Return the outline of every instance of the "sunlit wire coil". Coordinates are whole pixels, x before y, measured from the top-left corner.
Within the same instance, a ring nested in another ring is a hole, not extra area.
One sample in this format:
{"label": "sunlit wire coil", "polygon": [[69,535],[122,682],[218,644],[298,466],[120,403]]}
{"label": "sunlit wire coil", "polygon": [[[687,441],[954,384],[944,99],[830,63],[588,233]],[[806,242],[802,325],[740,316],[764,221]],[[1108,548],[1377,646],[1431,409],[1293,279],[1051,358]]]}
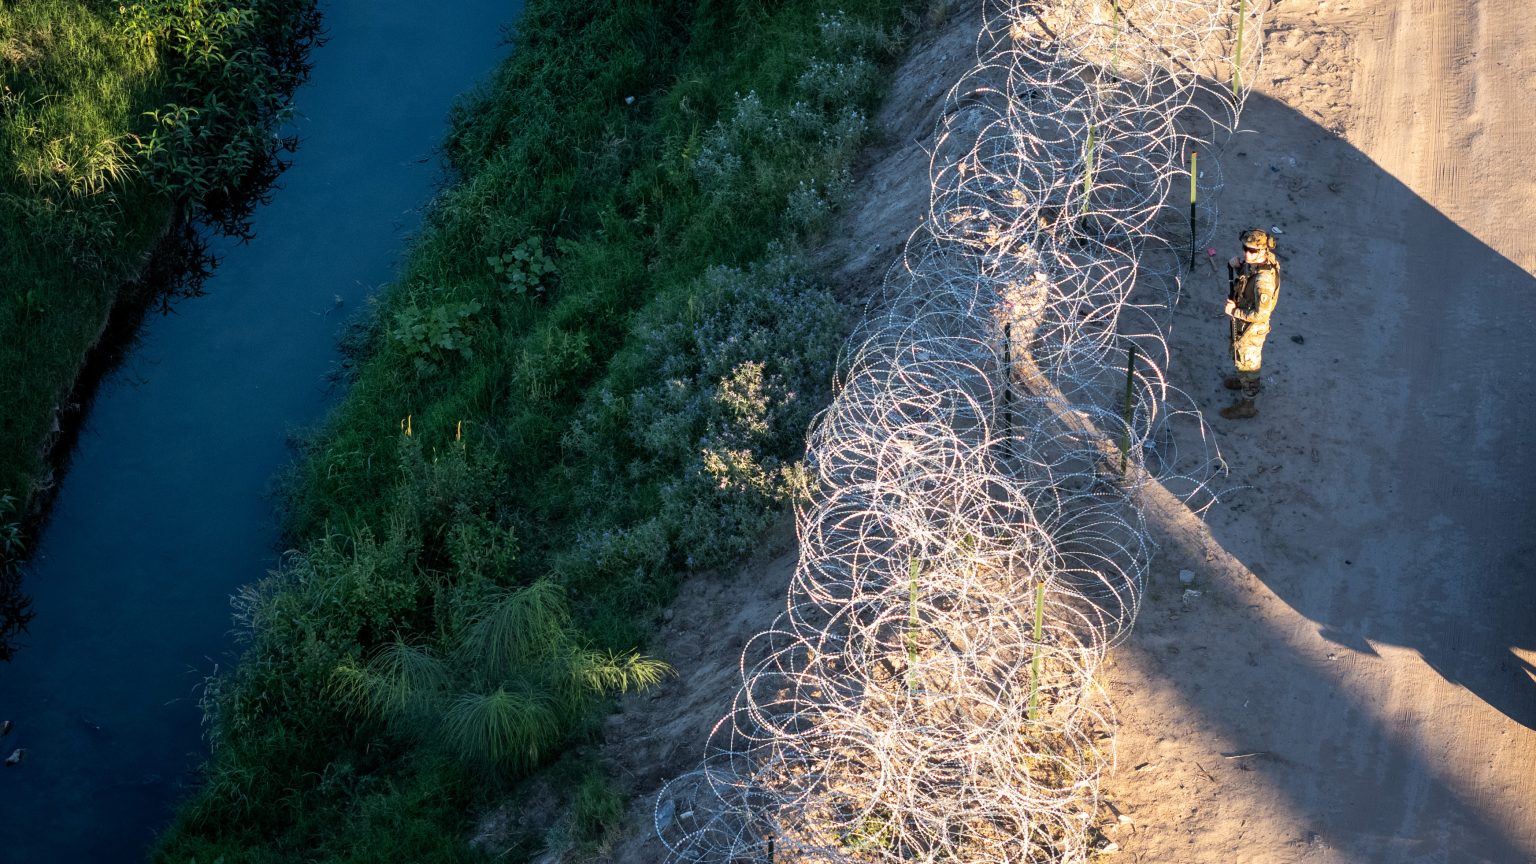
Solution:
{"label": "sunlit wire coil", "polygon": [[1185,185],[1207,195],[1220,187],[1219,166],[1208,154],[1192,180],[1189,155],[1233,129],[1258,62],[1262,4],[1155,0],[1046,0],[986,4],[976,66],[950,90],[931,147],[929,212],[848,343],[836,374],[837,395],[811,431],[807,455],[814,493],[796,513],[801,552],[784,613],[743,650],[741,690],[708,739],[702,768],[667,783],[656,800],[656,829],[674,862],[1084,861],[1091,852],[1100,776],[1113,762],[1110,714],[1098,677],[1107,650],[1136,619],[1153,547],[1141,507],[1142,491],[1157,483],[1200,512],[1213,503],[1222,465],[1197,409],[1166,378],[1171,310],[1182,295],[1186,252],[1207,242],[1215,214],[1207,207],[1204,225],[1183,222],[1178,192]]}

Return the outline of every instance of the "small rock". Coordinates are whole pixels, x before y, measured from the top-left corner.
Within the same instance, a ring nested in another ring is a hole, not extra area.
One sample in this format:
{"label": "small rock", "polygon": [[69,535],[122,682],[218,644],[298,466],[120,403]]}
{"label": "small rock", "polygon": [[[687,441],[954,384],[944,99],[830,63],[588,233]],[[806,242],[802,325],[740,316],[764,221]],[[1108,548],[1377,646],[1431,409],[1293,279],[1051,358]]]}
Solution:
{"label": "small rock", "polygon": [[669,607],[662,614],[662,620],[666,623],[671,623],[675,617],[675,611]]}
{"label": "small rock", "polygon": [[627,96],[624,101],[626,105],[633,105],[635,101],[635,96]]}
{"label": "small rock", "polygon": [[13,727],[12,721],[6,720],[0,723],[0,738],[10,733]]}
{"label": "small rock", "polygon": [[1188,585],[1192,584],[1195,578],[1194,572],[1190,570],[1184,569],[1179,571],[1178,577],[1181,583]]}
{"label": "small rock", "polygon": [[1118,815],[1118,822],[1123,825],[1128,824],[1132,824],[1133,820],[1130,816],[1124,814]]}
{"label": "small rock", "polygon": [[1109,854],[1119,852],[1120,848],[1116,842],[1110,842],[1100,850],[1101,854]]}
{"label": "small rock", "polygon": [[1291,336],[1291,341],[1296,344],[1304,344],[1305,341],[1303,336],[1299,334]]}
{"label": "small rock", "polygon": [[1186,589],[1183,593],[1182,598],[1183,602],[1188,605],[1201,598],[1202,592],[1195,589]]}
{"label": "small rock", "polygon": [[1276,235],[1283,235],[1284,231],[1278,226],[1271,225],[1270,232]]}
{"label": "small rock", "polygon": [[24,748],[16,748],[4,761],[5,766],[12,767],[21,764],[28,755],[28,751]]}

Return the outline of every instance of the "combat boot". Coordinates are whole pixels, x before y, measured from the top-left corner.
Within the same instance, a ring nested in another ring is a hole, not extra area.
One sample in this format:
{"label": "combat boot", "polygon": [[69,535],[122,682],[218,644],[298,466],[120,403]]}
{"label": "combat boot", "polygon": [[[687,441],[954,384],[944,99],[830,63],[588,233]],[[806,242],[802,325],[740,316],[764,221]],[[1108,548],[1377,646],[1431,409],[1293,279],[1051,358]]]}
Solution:
{"label": "combat boot", "polygon": [[1231,420],[1251,419],[1257,416],[1258,412],[1253,398],[1242,398],[1233,404],[1220,410],[1220,414],[1223,418]]}

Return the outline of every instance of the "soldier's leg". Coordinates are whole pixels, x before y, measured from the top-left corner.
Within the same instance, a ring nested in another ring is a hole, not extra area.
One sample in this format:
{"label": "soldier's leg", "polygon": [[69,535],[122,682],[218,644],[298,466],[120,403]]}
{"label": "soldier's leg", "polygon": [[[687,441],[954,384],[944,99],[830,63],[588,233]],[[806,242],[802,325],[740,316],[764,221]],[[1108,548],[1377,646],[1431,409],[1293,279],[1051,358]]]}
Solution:
{"label": "soldier's leg", "polygon": [[1236,377],[1240,392],[1238,401],[1220,412],[1223,417],[1229,419],[1250,419],[1258,414],[1255,402],[1261,388],[1262,345],[1269,327],[1260,325],[1251,327],[1234,342],[1234,362],[1237,372]]}
{"label": "soldier's leg", "polygon": [[1267,325],[1253,325],[1240,337],[1235,345],[1235,364],[1239,378],[1242,383],[1241,393],[1245,398],[1252,399],[1258,395],[1261,389],[1262,348],[1269,329]]}

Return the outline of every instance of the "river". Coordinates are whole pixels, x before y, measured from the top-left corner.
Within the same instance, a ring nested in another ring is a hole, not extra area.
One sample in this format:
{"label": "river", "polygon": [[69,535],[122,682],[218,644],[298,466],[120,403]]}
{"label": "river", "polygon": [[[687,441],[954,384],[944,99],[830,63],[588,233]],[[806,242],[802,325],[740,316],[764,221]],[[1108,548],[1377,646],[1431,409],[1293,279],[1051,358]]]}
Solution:
{"label": "river", "polygon": [[338,395],[328,383],[341,327],[394,272],[443,173],[437,148],[452,100],[487,75],[507,52],[502,27],[521,12],[522,1],[467,0],[436,7],[400,1],[335,0],[322,5],[327,42],[314,51],[312,79],[295,94],[293,122],[301,143],[270,204],[256,212],[253,242],[213,241],[222,264],[206,285],[208,296],[182,302],[170,316],[151,316],[122,367],[101,385],[24,581],[37,615],[0,676],[0,717],[15,724],[0,746],[29,751],[23,764],[0,771],[0,860],[12,864],[141,861],[207,754],[197,699],[206,676],[231,667],[240,647],[231,639],[230,595],[276,566],[279,554],[272,478],[290,462],[289,435],[319,422]]}

